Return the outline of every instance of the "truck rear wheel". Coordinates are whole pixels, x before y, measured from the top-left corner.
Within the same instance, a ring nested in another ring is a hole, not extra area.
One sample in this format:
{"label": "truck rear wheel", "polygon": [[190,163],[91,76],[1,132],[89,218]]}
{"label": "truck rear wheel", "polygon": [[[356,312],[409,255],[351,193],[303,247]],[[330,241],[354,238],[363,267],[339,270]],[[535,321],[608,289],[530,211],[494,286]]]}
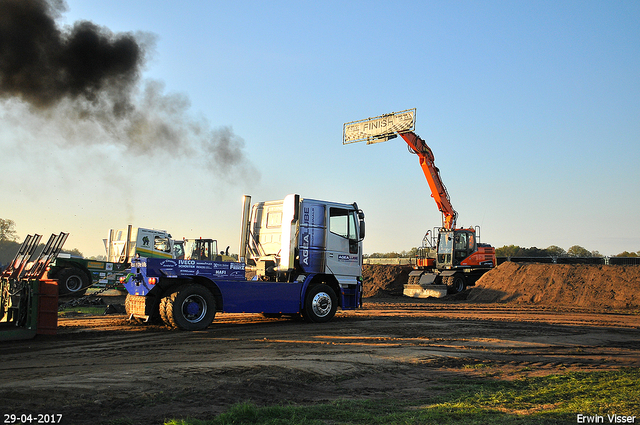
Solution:
{"label": "truck rear wheel", "polygon": [[170,326],[192,331],[206,329],[212,322],[216,312],[216,305],[214,295],[205,287],[198,284],[189,284],[179,288],[166,299],[164,312],[165,318]]}
{"label": "truck rear wheel", "polygon": [[68,267],[60,271],[57,276],[58,286],[58,291],[59,295],[75,295],[79,296],[84,294],[87,288],[91,283],[88,276],[81,269],[74,267]]}
{"label": "truck rear wheel", "polygon": [[172,313],[172,307],[166,307],[171,305],[171,297],[174,293],[164,296],[160,301],[159,306],[159,314],[161,319],[165,324],[169,326],[173,326],[168,316]]}
{"label": "truck rear wheel", "polygon": [[327,322],[333,318],[337,310],[337,298],[334,291],[327,285],[321,284],[309,288],[305,299],[304,318],[311,322],[322,323]]}

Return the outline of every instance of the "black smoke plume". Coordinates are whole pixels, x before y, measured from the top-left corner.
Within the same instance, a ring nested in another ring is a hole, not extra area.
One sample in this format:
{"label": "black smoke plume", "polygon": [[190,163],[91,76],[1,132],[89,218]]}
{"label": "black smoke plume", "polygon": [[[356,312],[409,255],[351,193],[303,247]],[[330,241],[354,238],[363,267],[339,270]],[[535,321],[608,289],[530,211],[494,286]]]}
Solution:
{"label": "black smoke plume", "polygon": [[[151,154],[162,151],[176,155],[211,156],[207,160],[207,167],[227,175],[249,171],[256,176],[252,165],[245,158],[242,139],[234,135],[228,126],[218,130],[211,129],[206,120],[195,120],[188,115],[189,101],[182,95],[163,95],[164,84],[153,81],[142,81],[141,74],[147,59],[147,52],[153,48],[153,36],[145,33],[114,33],[89,21],[79,21],[68,27],[60,28],[56,21],[67,8],[63,0],[0,0],[0,98],[6,107],[17,100],[29,105],[32,113],[56,122],[63,132],[66,144],[113,144],[125,147],[129,152]],[[110,136],[87,138],[87,126],[98,126],[101,133]]]}
{"label": "black smoke plume", "polygon": [[65,9],[62,3],[50,3],[43,0],[0,0],[0,97],[18,97],[38,108],[52,107],[64,98],[76,99],[81,98],[95,102],[100,95],[107,95],[113,99],[116,107],[124,107],[128,102],[128,95],[139,79],[145,56],[141,45],[132,34],[115,34],[88,21],[77,22],[68,31],[60,31],[53,18]]}

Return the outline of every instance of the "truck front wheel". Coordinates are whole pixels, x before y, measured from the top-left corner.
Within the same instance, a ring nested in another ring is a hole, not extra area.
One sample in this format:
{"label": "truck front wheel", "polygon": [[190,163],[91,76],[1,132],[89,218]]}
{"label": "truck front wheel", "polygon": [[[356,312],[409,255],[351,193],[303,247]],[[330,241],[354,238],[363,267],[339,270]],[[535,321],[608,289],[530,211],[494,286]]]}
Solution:
{"label": "truck front wheel", "polygon": [[73,267],[67,268],[60,271],[57,276],[59,295],[75,295],[79,296],[84,294],[87,288],[91,283],[88,276],[80,269]]}
{"label": "truck front wheel", "polygon": [[189,284],[179,288],[174,292],[164,301],[165,313],[163,318],[170,325],[185,330],[193,331],[206,329],[212,322],[216,312],[216,305],[214,295],[205,287],[198,284]]}
{"label": "truck front wheel", "polygon": [[310,288],[307,293],[305,300],[304,317],[309,321],[319,323],[327,322],[333,318],[337,309],[337,298],[334,291],[327,285],[321,284]]}

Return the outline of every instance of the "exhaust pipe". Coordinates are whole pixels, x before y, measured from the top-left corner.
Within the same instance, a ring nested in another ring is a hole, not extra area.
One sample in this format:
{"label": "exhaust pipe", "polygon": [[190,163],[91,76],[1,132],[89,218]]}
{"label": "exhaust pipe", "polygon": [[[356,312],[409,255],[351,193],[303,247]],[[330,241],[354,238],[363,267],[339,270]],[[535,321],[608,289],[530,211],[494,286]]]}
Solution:
{"label": "exhaust pipe", "polygon": [[250,218],[251,196],[247,195],[243,195],[243,205],[242,216],[241,233],[239,255],[239,261],[246,263],[246,253],[250,235]]}

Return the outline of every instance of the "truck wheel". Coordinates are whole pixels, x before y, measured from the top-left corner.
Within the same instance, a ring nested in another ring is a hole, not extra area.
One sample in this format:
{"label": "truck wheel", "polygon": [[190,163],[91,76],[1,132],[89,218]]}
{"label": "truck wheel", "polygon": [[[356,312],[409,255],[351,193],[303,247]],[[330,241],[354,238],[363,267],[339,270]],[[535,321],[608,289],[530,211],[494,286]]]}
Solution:
{"label": "truck wheel", "polygon": [[171,296],[175,293],[172,293],[162,298],[159,304],[159,312],[161,319],[166,325],[171,326],[175,326],[171,322],[169,316],[172,311],[172,307],[166,307],[171,305]]}
{"label": "truck wheel", "polygon": [[91,283],[88,276],[80,269],[73,267],[67,268],[60,271],[57,276],[58,286],[58,291],[59,295],[75,295],[79,296],[84,294],[87,288]]}
{"label": "truck wheel", "polygon": [[448,277],[446,282],[447,286],[447,292],[450,294],[456,294],[462,292],[466,287],[466,282],[464,277],[460,275],[456,274],[456,275]]}
{"label": "truck wheel", "polygon": [[305,300],[304,317],[309,321],[319,323],[327,322],[333,318],[337,309],[337,298],[333,290],[328,285],[322,284],[311,287],[308,291]]}
{"label": "truck wheel", "polygon": [[215,299],[212,293],[204,286],[197,284],[190,284],[181,287],[169,296],[165,305],[165,316],[171,326],[186,330],[202,330],[208,327],[213,321],[216,311]]}

